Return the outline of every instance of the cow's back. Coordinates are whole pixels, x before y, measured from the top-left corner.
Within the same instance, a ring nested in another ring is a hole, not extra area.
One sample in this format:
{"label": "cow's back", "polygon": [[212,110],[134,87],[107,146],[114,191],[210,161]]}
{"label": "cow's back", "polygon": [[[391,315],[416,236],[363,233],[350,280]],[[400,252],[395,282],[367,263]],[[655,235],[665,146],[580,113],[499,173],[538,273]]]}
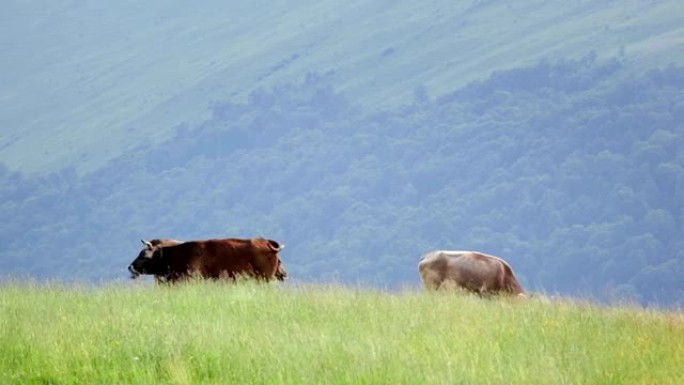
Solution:
{"label": "cow's back", "polygon": [[204,243],[206,249],[204,259],[205,261],[202,266],[204,275],[208,277],[217,278],[222,275],[234,278],[239,275],[257,275],[253,265],[255,258],[255,252],[251,246],[250,240],[242,239],[216,239],[209,240]]}
{"label": "cow's back", "polygon": [[446,279],[450,281],[457,282],[460,286],[473,291],[481,292],[493,290],[497,290],[503,283],[503,269],[497,258],[477,252],[461,252],[447,254],[447,274]]}
{"label": "cow's back", "polygon": [[257,241],[248,239],[212,239],[201,241],[190,241],[175,246],[163,248],[164,257],[168,262],[171,271],[171,275],[179,277],[196,275],[206,278],[235,278],[240,275],[254,276],[268,280],[274,276],[278,267],[277,251],[267,245]]}
{"label": "cow's back", "polygon": [[175,240],[177,239],[153,239],[149,241],[150,245],[158,247],[174,246],[183,243],[183,241]]}
{"label": "cow's back", "polygon": [[167,246],[161,247],[156,250],[153,258],[160,260],[160,263],[166,267],[166,271],[163,272],[166,279],[173,281],[191,275],[194,267],[198,265],[197,261],[201,261],[204,254],[204,248],[201,241],[190,241],[181,243],[177,245]]}

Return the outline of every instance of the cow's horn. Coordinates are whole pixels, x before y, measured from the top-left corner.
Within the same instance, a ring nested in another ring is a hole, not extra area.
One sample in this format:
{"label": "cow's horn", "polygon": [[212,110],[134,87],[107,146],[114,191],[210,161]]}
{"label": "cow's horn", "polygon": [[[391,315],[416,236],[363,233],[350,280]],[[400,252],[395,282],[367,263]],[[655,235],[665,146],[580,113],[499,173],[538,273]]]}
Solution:
{"label": "cow's horn", "polygon": [[283,249],[285,245],[279,243],[279,242],[272,240],[268,239],[267,242],[271,248],[275,251],[279,251]]}

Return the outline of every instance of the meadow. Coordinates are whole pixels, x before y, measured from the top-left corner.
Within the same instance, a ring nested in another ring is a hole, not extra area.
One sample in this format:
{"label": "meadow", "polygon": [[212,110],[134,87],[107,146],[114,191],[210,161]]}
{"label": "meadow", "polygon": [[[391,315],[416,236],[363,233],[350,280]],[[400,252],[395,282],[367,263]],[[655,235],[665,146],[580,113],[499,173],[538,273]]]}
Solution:
{"label": "meadow", "polygon": [[525,301],[502,299],[483,300],[475,296],[446,293],[427,293],[413,289],[390,293],[356,287],[308,285],[233,285],[207,282],[171,287],[155,287],[149,284],[115,285],[92,287],[55,284],[6,284],[0,288],[0,383],[7,384],[416,384],[683,384],[684,314],[674,311],[654,311],[631,306],[602,307],[594,304],[539,297]]}

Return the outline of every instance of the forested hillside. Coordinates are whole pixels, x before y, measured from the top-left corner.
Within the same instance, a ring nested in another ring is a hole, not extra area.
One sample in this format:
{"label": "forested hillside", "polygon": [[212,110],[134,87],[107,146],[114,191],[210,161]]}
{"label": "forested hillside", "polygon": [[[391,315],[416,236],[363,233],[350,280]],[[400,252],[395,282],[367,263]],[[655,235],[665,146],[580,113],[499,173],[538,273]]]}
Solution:
{"label": "forested hillside", "polygon": [[253,91],[246,102],[234,102],[229,91],[212,105],[210,117],[199,124],[176,125],[173,137],[160,143],[143,141],[93,173],[79,175],[72,166],[43,176],[22,175],[5,167],[0,171],[0,271],[3,275],[88,280],[126,278],[125,267],[139,251],[139,238],[170,237],[182,239],[265,235],[288,245],[281,255],[293,280],[340,281],[394,287],[419,284],[416,265],[421,254],[434,248],[475,249],[507,258],[527,289],[612,299],[620,298],[681,305],[684,292],[684,67],[673,65],[626,79],[619,75],[624,64],[619,58],[602,60],[591,54],[577,60],[540,61],[533,65],[493,73],[490,77],[434,98],[425,87],[415,87],[412,102],[380,111],[370,110],[336,89],[327,75],[311,73],[301,81]]}
{"label": "forested hillside", "polygon": [[10,169],[33,174],[54,171],[71,165],[78,174],[94,171],[144,140],[158,142],[172,137],[174,126],[184,121],[194,126],[205,120],[209,103],[227,99],[243,103],[255,89],[300,82],[307,72],[326,74],[339,91],[371,111],[410,103],[414,87],[423,87],[430,95],[440,96],[489,77],[492,72],[532,65],[543,59],[579,58],[592,50],[601,59],[619,56],[623,62],[623,76],[635,76],[651,69],[684,62],[684,9],[680,0],[588,0],[556,2],[541,0],[471,0],[463,1],[441,0],[277,0],[206,0],[199,4],[189,0],[107,1],[97,2],[4,0],[0,5],[0,161]]}

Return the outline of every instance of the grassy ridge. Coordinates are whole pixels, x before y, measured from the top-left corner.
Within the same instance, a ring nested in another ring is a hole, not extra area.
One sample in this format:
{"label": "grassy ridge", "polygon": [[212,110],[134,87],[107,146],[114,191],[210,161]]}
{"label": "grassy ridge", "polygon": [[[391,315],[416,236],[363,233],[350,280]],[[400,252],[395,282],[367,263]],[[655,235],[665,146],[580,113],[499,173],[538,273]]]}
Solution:
{"label": "grassy ridge", "polygon": [[681,359],[684,355],[684,316],[680,313],[660,313],[631,308],[605,308],[568,302],[484,300],[475,297],[411,292],[392,294],[336,287],[300,287],[286,290],[248,285],[236,287],[210,283],[177,287],[108,287],[95,289],[17,285],[3,286],[0,292],[0,384],[63,384],[78,383],[101,384],[199,383],[302,384],[591,384],[682,384]]}

